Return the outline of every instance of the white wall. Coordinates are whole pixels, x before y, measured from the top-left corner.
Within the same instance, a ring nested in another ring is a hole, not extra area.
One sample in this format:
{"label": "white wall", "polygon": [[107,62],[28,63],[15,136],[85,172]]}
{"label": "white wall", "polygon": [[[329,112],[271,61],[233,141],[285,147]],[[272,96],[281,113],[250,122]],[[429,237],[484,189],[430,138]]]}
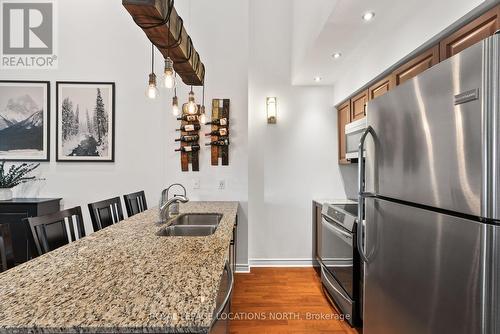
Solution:
{"label": "white wall", "polygon": [[[231,98],[231,145],[230,167],[210,167],[209,149],[203,149],[200,158],[200,172],[180,173],[180,159],[173,139],[178,135],[174,130],[179,124],[171,114],[171,94],[163,90],[158,101],[148,101],[144,94],[150,69],[150,44],[144,33],[134,22],[119,0],[108,1],[90,0],[66,0],[57,2],[59,14],[59,68],[55,70],[0,70],[0,78],[4,80],[48,80],[52,82],[51,107],[51,147],[55,142],[55,81],[116,81],[116,163],[55,163],[55,149],[51,153],[52,159],[51,163],[42,163],[39,174],[47,180],[16,189],[15,196],[63,197],[64,208],[81,205],[85,215],[87,233],[92,230],[86,203],[145,189],[149,206],[156,206],[161,190],[171,183],[180,182],[187,186],[189,197],[193,200],[235,200],[241,202],[239,234],[238,262],[246,263],[247,251],[247,153],[247,65],[248,43],[246,38],[240,38],[248,35],[248,1],[217,0],[211,1],[193,0],[189,11],[189,1],[176,1],[176,7],[185,19],[187,28],[207,68],[206,104],[211,106],[211,98]],[[160,76],[163,64],[161,55],[156,51],[156,74]],[[180,100],[187,99],[188,88],[181,83],[179,90]],[[226,179],[227,186],[225,191],[215,190],[219,179]],[[200,180],[201,189],[192,189],[192,179]],[[197,97],[201,101],[201,89],[195,89]]]}
{"label": "white wall", "polygon": [[[230,137],[231,141],[229,166],[210,166],[210,148],[202,148],[200,155],[200,172],[183,173],[180,169],[179,153],[173,151],[178,145],[173,141],[177,134],[172,130],[179,124],[172,116],[167,117],[163,150],[166,154],[166,171],[164,184],[179,182],[187,186],[190,199],[196,200],[228,200],[240,202],[238,237],[237,264],[247,264],[247,238],[248,195],[248,123],[247,119],[248,107],[248,38],[248,0],[219,0],[215,1],[197,0],[176,1],[175,6],[185,23],[187,31],[192,37],[195,47],[199,52],[206,67],[206,99],[207,110],[211,110],[211,98],[230,98]],[[218,190],[219,180],[225,180],[226,190]],[[192,189],[193,180],[200,180],[200,189]],[[201,100],[201,89],[195,89],[197,98]],[[184,99],[187,99],[187,89],[184,89]]]}
{"label": "white wall", "polygon": [[[313,198],[345,196],[337,162],[336,114],[333,110],[331,89],[327,87],[291,87],[291,54],[292,2],[285,0],[251,0],[250,5],[249,117],[249,219],[250,223],[249,256],[251,264],[265,265],[282,264],[308,264],[312,257],[312,247],[311,202]],[[276,125],[266,124],[265,103],[266,96],[276,96],[278,100],[278,120]]]}
{"label": "white wall", "polygon": [[[165,128],[166,113],[161,110],[161,102],[149,103],[144,96],[150,59],[148,42],[141,30],[134,26],[128,14],[121,6],[121,1],[57,1],[59,25],[58,49],[59,67],[55,70],[1,70],[0,75],[2,79],[27,80],[51,80],[51,163],[42,163],[40,174],[47,181],[16,189],[15,195],[20,197],[29,196],[62,197],[65,208],[81,205],[85,214],[87,232],[93,231],[86,207],[87,203],[142,189],[146,191],[149,204],[154,204],[157,200],[166,166],[165,155],[160,146]],[[116,143],[116,163],[85,163],[55,162],[56,104],[55,83],[57,81],[112,81],[116,83]]]}

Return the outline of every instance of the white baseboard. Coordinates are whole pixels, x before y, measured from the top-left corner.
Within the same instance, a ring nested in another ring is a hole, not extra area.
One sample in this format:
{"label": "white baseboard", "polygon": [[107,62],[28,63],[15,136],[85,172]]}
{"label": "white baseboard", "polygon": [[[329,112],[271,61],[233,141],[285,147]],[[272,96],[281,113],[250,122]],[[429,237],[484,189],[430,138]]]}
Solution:
{"label": "white baseboard", "polygon": [[280,259],[249,259],[249,267],[311,267],[315,264],[313,259],[304,259],[282,258]]}
{"label": "white baseboard", "polygon": [[252,267],[312,267],[316,265],[316,261],[312,259],[299,259],[284,258],[280,259],[249,259],[249,264],[236,264],[236,268],[235,273],[250,273]]}
{"label": "white baseboard", "polygon": [[235,272],[238,273],[250,273],[250,266],[247,264],[236,264],[236,267]]}

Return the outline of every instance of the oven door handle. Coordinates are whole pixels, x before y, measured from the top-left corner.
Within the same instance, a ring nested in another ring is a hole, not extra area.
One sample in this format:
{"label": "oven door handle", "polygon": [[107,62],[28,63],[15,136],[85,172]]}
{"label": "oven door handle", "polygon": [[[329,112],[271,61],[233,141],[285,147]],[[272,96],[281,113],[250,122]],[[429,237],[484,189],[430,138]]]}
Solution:
{"label": "oven door handle", "polygon": [[325,217],[323,217],[323,222],[325,222],[327,223],[323,225],[325,225],[333,232],[337,234],[348,238],[351,239],[353,238],[352,234],[349,233],[334,225],[335,223],[331,221]]}
{"label": "oven door handle", "polygon": [[368,263],[368,258],[365,252],[363,241],[364,225],[364,219],[363,221],[365,198],[367,195],[365,192],[365,162],[363,157],[364,147],[365,141],[368,134],[372,135],[372,137],[375,137],[375,133],[374,129],[370,126],[368,126],[363,134],[360,139],[358,150],[359,155],[358,172],[358,207],[357,230],[357,244],[360,256],[363,262]]}

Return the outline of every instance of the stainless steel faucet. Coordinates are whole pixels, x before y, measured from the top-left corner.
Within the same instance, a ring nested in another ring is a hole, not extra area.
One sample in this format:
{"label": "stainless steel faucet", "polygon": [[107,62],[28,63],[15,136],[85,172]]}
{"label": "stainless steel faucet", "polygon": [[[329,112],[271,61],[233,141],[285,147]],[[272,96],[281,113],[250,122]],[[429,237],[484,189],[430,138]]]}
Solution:
{"label": "stainless steel faucet", "polygon": [[[159,217],[161,222],[165,222],[174,216],[179,214],[179,202],[185,203],[189,201],[187,197],[185,187],[181,184],[176,183],[171,185],[167,188],[162,191],[159,206]],[[173,186],[178,186],[183,189],[184,195],[175,195],[171,198],[169,198],[169,191]]]}
{"label": "stainless steel faucet", "polygon": [[[190,200],[186,197],[181,195],[182,196],[175,196],[171,198],[164,204],[159,209],[159,217],[161,222],[165,222],[172,218],[174,216],[178,214],[178,203],[180,202],[185,203],[189,201]],[[177,210],[172,210],[171,208],[175,203],[177,206]]]}

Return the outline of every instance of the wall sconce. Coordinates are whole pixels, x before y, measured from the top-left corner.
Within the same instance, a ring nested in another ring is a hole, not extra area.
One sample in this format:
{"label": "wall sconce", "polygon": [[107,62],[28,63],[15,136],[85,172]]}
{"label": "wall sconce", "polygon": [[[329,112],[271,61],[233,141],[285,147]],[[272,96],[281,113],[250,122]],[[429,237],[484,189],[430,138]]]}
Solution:
{"label": "wall sconce", "polygon": [[267,97],[266,99],[267,119],[267,123],[270,124],[276,124],[277,120],[277,98],[275,97]]}

